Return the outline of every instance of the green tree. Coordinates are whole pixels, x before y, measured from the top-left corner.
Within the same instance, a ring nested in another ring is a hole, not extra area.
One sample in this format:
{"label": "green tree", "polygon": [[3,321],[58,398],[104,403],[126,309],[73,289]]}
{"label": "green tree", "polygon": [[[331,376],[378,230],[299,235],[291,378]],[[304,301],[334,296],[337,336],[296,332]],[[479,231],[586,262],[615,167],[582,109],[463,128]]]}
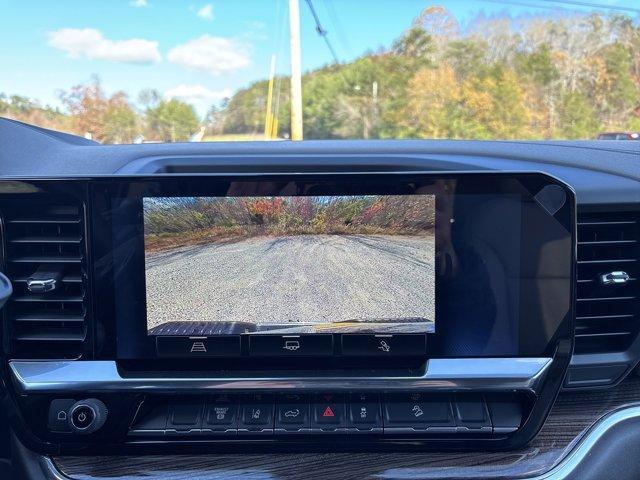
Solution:
{"label": "green tree", "polygon": [[597,114],[594,108],[590,104],[589,100],[583,93],[577,92],[572,93],[568,91],[561,100],[559,115],[560,115],[561,135],[563,138],[574,139],[593,139],[601,127],[597,119]]}
{"label": "green tree", "polygon": [[151,108],[146,111],[146,118],[150,129],[159,140],[169,142],[186,141],[198,130],[200,122],[194,108],[190,105],[175,99],[169,100],[161,100],[156,106]]}

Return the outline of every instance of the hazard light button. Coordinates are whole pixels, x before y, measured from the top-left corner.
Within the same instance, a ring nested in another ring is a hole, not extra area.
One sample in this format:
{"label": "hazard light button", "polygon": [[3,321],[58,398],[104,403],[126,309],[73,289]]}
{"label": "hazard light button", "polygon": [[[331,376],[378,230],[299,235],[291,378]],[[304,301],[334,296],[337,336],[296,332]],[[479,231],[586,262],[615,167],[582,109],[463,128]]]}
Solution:
{"label": "hazard light button", "polygon": [[321,394],[314,396],[312,404],[312,421],[311,428],[315,430],[328,431],[333,431],[346,428],[345,403],[345,399],[343,395],[337,394]]}

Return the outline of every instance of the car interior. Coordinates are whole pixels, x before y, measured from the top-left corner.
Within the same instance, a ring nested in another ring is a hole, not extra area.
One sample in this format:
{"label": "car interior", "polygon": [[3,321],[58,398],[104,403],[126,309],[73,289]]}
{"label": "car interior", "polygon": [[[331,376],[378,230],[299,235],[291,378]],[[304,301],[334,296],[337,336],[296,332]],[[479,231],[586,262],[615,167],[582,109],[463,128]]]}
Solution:
{"label": "car interior", "polygon": [[[62,17],[46,11],[46,52],[63,57],[55,72],[81,64],[104,65],[104,88],[97,79],[64,95],[56,108],[0,94],[0,480],[336,479],[627,480],[640,478],[640,144],[640,67],[638,43],[640,11],[633,2],[618,2],[607,15],[598,4],[553,1],[554,11],[544,2],[483,2],[487,11],[474,18],[485,33],[511,15],[522,43],[503,64],[471,73],[471,50],[483,47],[485,64],[505,37],[479,37],[465,11],[473,2],[449,2],[453,13],[415,1],[369,15],[384,38],[384,19],[417,8],[419,14],[395,44],[324,64],[298,63],[301,17],[303,50],[336,56],[345,55],[330,44],[340,38],[320,23],[347,17],[356,2],[276,1],[278,18],[287,37],[291,72],[278,77],[274,53],[270,79],[248,77],[249,87],[228,92],[225,99],[199,93],[210,109],[204,116],[194,99],[148,91],[134,102],[127,87],[110,97],[111,68],[156,69],[158,86],[169,63],[196,70],[212,54],[218,69],[252,68],[231,55],[256,55],[237,38],[204,36],[157,54],[158,42],[93,30],[112,8],[128,9],[134,26],[134,15],[165,14],[161,2],[137,0],[88,8],[94,21],[54,31],[59,18],[82,18],[69,2]],[[573,96],[556,36],[559,25],[614,42],[593,50],[591,60],[609,75],[599,83],[580,76],[582,92]],[[181,32],[181,15],[216,29],[230,3],[180,5],[174,29]],[[517,131],[517,88],[504,85],[514,75],[533,95],[522,93],[521,105],[546,112]],[[387,61],[406,84],[397,98],[383,76],[366,77],[367,68]],[[525,46],[551,32],[533,53]],[[207,63],[202,76],[224,75]],[[616,92],[583,94],[593,85]],[[458,96],[447,90],[456,82],[466,85]],[[590,122],[563,114],[573,107]],[[614,77],[624,67],[630,82]],[[451,33],[455,14],[461,28]]]}

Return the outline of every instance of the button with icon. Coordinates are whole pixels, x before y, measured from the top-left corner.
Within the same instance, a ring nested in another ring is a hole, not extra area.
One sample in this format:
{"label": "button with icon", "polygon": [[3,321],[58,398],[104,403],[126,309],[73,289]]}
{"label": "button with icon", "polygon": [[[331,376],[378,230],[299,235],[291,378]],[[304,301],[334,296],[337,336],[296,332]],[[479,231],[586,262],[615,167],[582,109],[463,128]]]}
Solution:
{"label": "button with icon", "polygon": [[248,432],[257,433],[273,433],[274,419],[273,413],[274,407],[274,399],[272,395],[258,394],[245,396],[242,400],[241,410],[238,428],[238,433]]}
{"label": "button with icon", "polygon": [[348,356],[374,356],[378,357],[391,356],[424,356],[426,353],[426,334],[342,334],[342,354]]}
{"label": "button with icon", "polygon": [[350,394],[348,402],[348,425],[350,428],[363,429],[370,431],[371,429],[382,428],[381,412],[378,394],[368,394],[363,393],[359,394]]}
{"label": "button with icon", "polygon": [[333,355],[333,336],[329,334],[276,335],[269,334],[253,334],[249,336],[249,354],[252,356],[262,356],[266,357],[277,356],[281,357],[296,356],[322,356]]}
{"label": "button with icon", "polygon": [[313,397],[312,405],[312,412],[311,427],[313,430],[328,431],[344,430],[346,426],[345,417],[345,400],[343,394],[320,394]]}
{"label": "button with icon", "polygon": [[309,408],[309,403],[308,396],[299,394],[288,394],[278,396],[277,399],[275,425],[276,431],[293,432],[299,432],[308,431],[310,427]]}
{"label": "button with icon", "polygon": [[62,433],[65,432],[71,432],[71,428],[68,421],[69,410],[76,401],[73,399],[54,399],[50,404],[48,418],[48,427],[49,431]]}
{"label": "button with icon", "polygon": [[71,421],[75,428],[80,429],[86,429],[91,425],[95,418],[95,411],[90,407],[85,405],[81,405],[74,409],[71,415]]}
{"label": "button with icon", "polygon": [[219,335],[221,336],[203,337],[175,336],[156,336],[156,350],[159,357],[179,358],[200,357],[235,356],[239,356],[241,352],[240,335]]}

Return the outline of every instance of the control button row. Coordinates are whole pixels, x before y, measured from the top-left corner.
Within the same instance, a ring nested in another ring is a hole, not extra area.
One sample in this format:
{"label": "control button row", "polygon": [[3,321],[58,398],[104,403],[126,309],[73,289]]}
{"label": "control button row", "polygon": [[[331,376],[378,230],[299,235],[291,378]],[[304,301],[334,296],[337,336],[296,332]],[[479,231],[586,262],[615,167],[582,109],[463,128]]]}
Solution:
{"label": "control button row", "polygon": [[256,435],[334,433],[464,433],[501,434],[513,432],[519,428],[522,418],[522,406],[512,399],[485,400],[481,395],[464,395],[454,396],[426,394],[390,394],[381,399],[379,394],[362,394],[270,395],[257,394],[243,396],[239,399],[225,395],[218,395],[206,401],[176,402],[158,406],[138,413],[130,431],[130,435],[182,435],[205,434],[225,435],[248,434]]}
{"label": "control button row", "polygon": [[[427,334],[346,334],[336,335],[328,334],[277,335],[272,334],[247,334],[249,356],[262,357],[311,356],[332,356],[338,354],[346,356],[386,357],[391,356],[425,356],[426,350]],[[156,349],[159,357],[234,357],[241,356],[241,335],[227,335],[225,336],[199,337],[161,336],[156,337]],[[336,351],[335,342],[339,342],[340,349]]]}

